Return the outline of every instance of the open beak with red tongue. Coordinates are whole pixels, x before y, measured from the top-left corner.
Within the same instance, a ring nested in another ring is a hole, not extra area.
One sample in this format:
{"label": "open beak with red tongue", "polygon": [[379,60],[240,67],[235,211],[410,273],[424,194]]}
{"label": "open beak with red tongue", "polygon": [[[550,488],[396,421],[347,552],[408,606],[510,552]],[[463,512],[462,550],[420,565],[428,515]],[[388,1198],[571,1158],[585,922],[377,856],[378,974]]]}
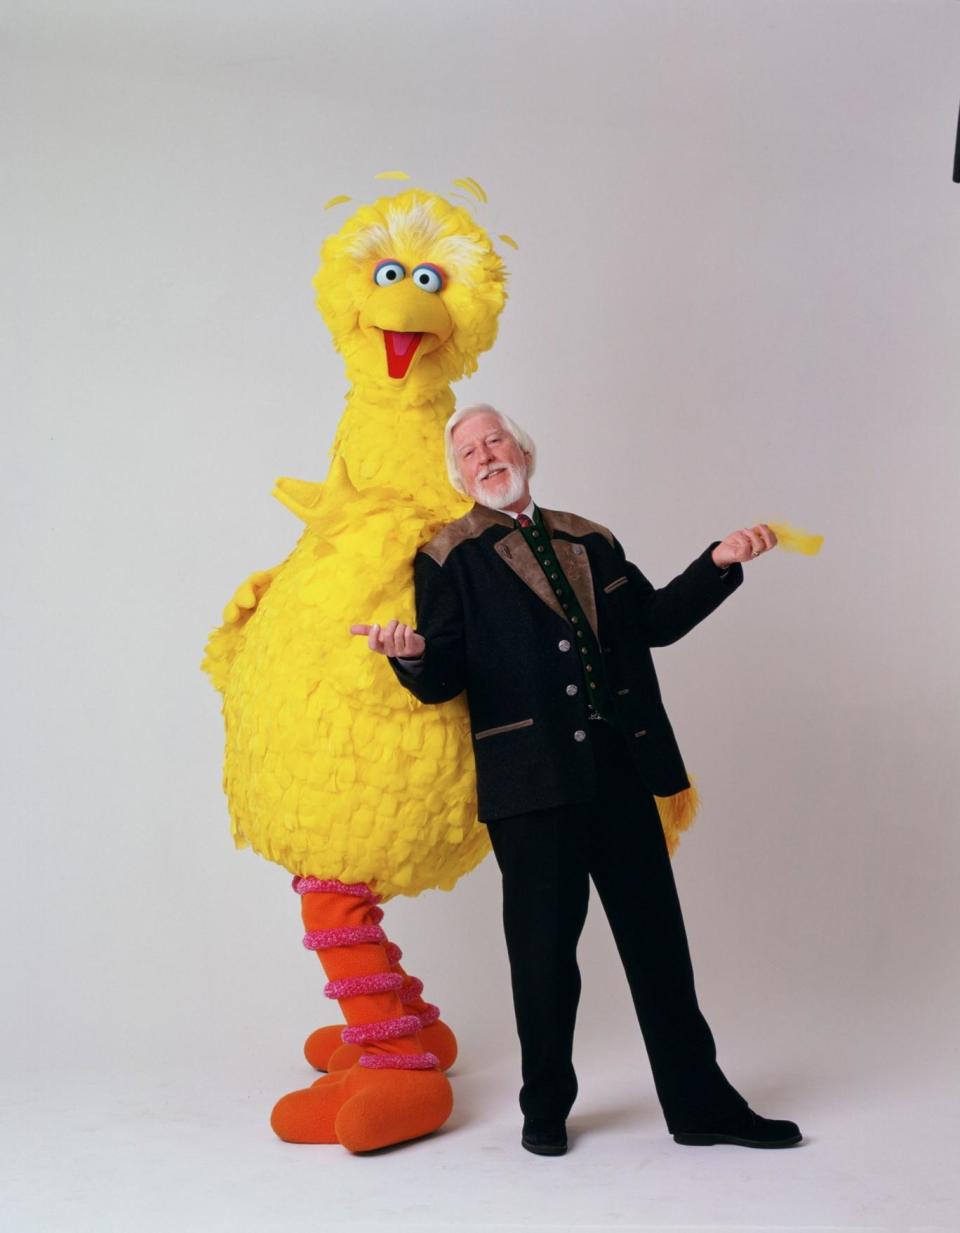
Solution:
{"label": "open beak with red tongue", "polygon": [[381,375],[385,368],[390,380],[400,382],[408,380],[427,355],[441,348],[453,334],[454,323],[440,295],[424,292],[409,279],[402,279],[396,286],[374,286],[359,314],[358,324],[372,346],[370,350],[365,349],[366,361],[371,365],[369,372]]}
{"label": "open beak with red tongue", "polygon": [[422,332],[404,332],[394,331],[383,329],[383,335],[386,352],[388,374],[392,378],[401,379],[405,377],[423,336]]}

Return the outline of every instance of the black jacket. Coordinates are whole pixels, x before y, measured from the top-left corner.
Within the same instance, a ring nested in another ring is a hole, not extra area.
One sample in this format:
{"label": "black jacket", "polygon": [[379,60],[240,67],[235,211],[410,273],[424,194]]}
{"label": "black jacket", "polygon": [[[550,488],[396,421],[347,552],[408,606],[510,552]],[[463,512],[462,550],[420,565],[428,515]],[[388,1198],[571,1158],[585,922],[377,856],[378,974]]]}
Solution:
{"label": "black jacket", "polygon": [[[588,799],[596,791],[596,773],[588,732],[587,701],[572,628],[526,540],[509,516],[476,505],[469,514],[446,527],[416,554],[415,566],[417,628],[427,642],[424,658],[412,666],[390,660],[399,681],[424,703],[441,703],[467,690],[476,762],[479,818],[481,822]],[[605,674],[641,781],[657,796],[669,796],[690,786],[683,761],[665,710],[649,648],[674,643],[713,611],[744,579],[740,564],[721,571],[710,559],[716,540],[669,584],[657,590],[625,556],[620,544],[606,528],[572,514],[541,510],[553,550],[599,640]]]}

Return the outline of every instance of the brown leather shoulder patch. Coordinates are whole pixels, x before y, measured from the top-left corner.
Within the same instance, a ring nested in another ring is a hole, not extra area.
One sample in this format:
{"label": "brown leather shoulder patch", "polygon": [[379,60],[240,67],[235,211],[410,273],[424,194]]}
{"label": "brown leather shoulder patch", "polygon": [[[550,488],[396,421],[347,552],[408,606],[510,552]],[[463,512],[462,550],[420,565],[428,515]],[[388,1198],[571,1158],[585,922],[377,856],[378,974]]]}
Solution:
{"label": "brown leather shoulder patch", "polygon": [[611,531],[603,525],[574,514],[566,512],[541,509],[547,529],[553,534],[558,531],[578,537],[582,537],[592,533],[600,533],[612,546],[614,537]]}
{"label": "brown leather shoulder patch", "polygon": [[492,525],[512,526],[512,520],[496,511],[477,505],[467,514],[442,528],[434,537],[421,547],[420,551],[442,566],[455,547],[469,539],[476,538]]}

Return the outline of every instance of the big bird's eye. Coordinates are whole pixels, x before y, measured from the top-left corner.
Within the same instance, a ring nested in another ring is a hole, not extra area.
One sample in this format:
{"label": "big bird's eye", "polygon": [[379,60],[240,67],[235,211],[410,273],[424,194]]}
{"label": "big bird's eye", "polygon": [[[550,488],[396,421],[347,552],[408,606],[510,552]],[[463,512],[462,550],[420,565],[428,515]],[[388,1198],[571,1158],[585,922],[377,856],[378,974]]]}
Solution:
{"label": "big bird's eye", "polygon": [[405,276],[406,271],[400,263],[393,261],[382,261],[376,267],[374,273],[374,281],[379,286],[389,286],[402,280]]}
{"label": "big bird's eye", "polygon": [[431,264],[425,263],[416,267],[411,275],[415,284],[422,289],[431,293],[441,291],[444,281],[442,272],[439,268]]}

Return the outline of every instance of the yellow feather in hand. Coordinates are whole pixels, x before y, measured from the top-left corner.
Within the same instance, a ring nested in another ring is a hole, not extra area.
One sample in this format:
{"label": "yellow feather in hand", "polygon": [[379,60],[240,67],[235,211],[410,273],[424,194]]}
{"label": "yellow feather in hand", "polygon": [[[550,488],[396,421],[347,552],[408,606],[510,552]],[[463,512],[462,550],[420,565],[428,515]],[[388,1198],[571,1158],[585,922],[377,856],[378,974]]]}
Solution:
{"label": "yellow feather in hand", "polygon": [[799,553],[810,556],[818,554],[824,540],[823,536],[804,532],[785,523],[766,523],[777,537],[778,545],[785,550]]}

